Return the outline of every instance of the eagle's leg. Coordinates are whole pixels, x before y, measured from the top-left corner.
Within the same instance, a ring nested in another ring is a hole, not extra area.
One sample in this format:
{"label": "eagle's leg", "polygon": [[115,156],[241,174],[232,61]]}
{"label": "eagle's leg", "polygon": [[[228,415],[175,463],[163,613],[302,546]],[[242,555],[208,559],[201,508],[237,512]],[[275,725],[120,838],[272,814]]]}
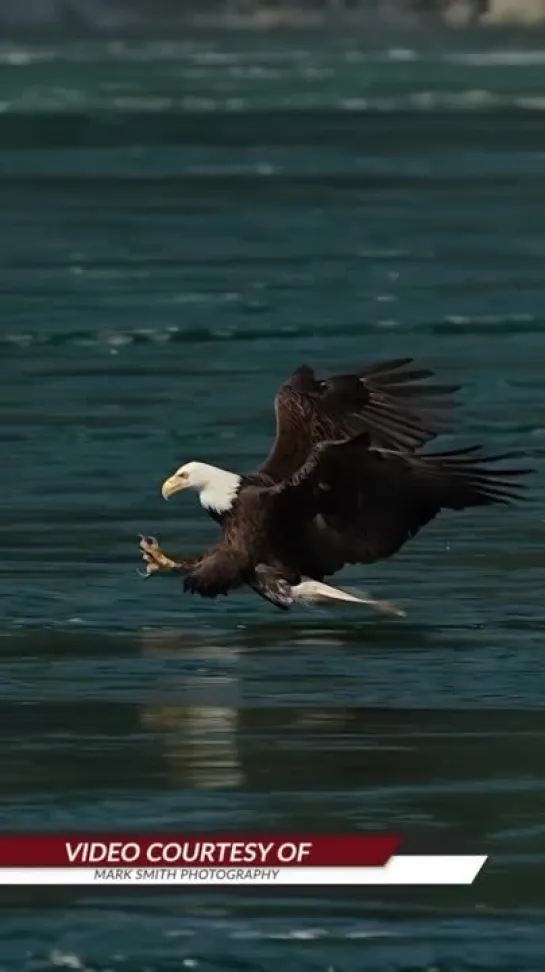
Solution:
{"label": "eagle's leg", "polygon": [[146,576],[159,571],[166,572],[180,572],[184,570],[185,566],[185,561],[181,560],[177,560],[163,552],[159,545],[158,541],[153,537],[145,537],[141,536],[139,546],[142,555],[142,559],[146,562]]}
{"label": "eagle's leg", "polygon": [[281,571],[267,564],[258,564],[255,569],[253,578],[249,585],[258,595],[269,601],[281,610],[288,610],[293,603],[293,598],[291,594],[291,587],[288,580],[282,575]]}

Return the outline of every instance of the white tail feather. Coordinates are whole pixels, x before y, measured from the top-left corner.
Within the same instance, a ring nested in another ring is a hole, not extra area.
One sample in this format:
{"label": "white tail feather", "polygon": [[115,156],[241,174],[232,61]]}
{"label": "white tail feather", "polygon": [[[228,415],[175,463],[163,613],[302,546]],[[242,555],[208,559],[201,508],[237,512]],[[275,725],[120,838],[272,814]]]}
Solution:
{"label": "white tail feather", "polygon": [[305,604],[320,604],[351,603],[364,604],[380,612],[402,617],[406,617],[406,612],[390,602],[373,598],[365,592],[360,593],[364,596],[359,596],[317,581],[307,579],[291,588],[291,595],[294,603]]}

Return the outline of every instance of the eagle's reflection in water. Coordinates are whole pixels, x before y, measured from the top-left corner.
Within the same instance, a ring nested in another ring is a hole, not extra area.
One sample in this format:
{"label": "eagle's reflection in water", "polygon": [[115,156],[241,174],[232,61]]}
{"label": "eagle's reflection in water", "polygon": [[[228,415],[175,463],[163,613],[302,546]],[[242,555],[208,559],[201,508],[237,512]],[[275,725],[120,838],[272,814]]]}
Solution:
{"label": "eagle's reflection in water", "polygon": [[[194,674],[182,673],[179,678],[169,673],[167,685],[158,680],[156,687],[158,694],[177,695],[179,702],[150,704],[142,708],[142,724],[144,729],[164,734],[165,755],[172,783],[199,788],[222,788],[239,787],[244,784],[244,775],[238,757],[236,738],[238,719],[239,685],[236,677],[207,671],[202,673],[197,666]],[[142,654],[147,655],[181,655],[186,662],[193,660],[202,663],[204,657],[207,663],[237,661],[237,646],[207,644],[203,651],[202,637],[197,643],[194,636],[177,631],[154,630],[142,632]]]}

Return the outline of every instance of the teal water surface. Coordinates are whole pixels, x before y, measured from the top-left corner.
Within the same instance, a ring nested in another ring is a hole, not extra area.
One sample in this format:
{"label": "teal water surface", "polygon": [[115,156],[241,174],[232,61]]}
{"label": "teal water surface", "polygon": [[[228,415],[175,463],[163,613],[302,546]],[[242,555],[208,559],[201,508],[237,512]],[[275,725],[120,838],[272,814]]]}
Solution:
{"label": "teal water surface", "polygon": [[[0,829],[391,830],[473,840],[491,859],[473,888],[302,894],[294,892],[115,893],[83,889],[34,897],[3,889],[0,970],[76,968],[97,972],[160,972],[180,969],[351,972],[381,970],[542,970],[545,951],[545,835],[543,593],[545,582],[542,455],[544,450],[545,204],[545,48],[503,50],[460,41],[449,49],[406,47],[369,51],[359,41],[250,37],[180,43],[0,47],[0,212],[0,392],[2,455],[2,624],[0,636]],[[172,550],[195,552],[214,541],[215,529],[189,495],[163,504],[159,484],[181,462],[199,458],[240,471],[260,465],[274,434],[273,397],[278,384],[303,361],[327,371],[406,353],[432,365],[444,380],[462,383],[459,425],[443,444],[481,442],[493,450],[522,448],[536,467],[528,499],[519,509],[443,516],[389,563],[346,572],[346,580],[404,605],[408,620],[395,622],[364,612],[302,611],[284,617],[250,594],[238,593],[216,605],[184,596],[176,579],[137,577],[137,533],[155,533]]]}

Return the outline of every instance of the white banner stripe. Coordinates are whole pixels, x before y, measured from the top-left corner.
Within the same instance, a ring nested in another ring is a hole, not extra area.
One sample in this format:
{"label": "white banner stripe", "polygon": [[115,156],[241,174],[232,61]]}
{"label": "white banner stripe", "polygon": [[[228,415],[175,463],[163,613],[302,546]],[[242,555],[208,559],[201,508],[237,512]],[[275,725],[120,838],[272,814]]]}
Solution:
{"label": "white banner stripe", "polygon": [[29,886],[46,885],[155,885],[159,884],[185,886],[232,884],[237,885],[263,884],[284,886],[291,885],[325,886],[338,885],[471,885],[487,860],[487,856],[407,855],[395,855],[382,867],[250,867],[230,866],[213,868],[205,867],[186,868],[174,867],[94,867],[44,868],[34,867],[0,868],[0,886],[25,885]]}

